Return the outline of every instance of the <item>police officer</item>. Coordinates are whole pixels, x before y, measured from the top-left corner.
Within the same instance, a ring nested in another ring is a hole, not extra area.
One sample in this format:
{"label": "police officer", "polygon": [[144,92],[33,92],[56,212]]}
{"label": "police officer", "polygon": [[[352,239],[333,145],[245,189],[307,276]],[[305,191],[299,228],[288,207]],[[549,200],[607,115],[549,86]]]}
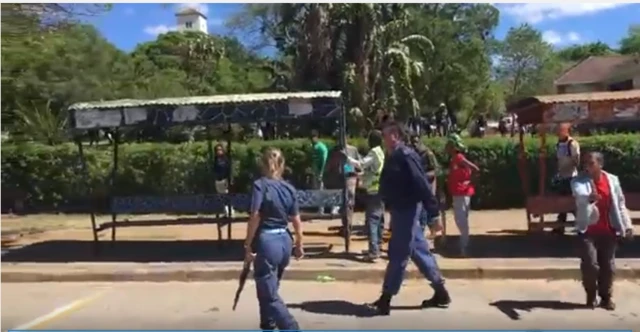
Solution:
{"label": "police officer", "polygon": [[[245,243],[245,262],[253,262],[254,268],[254,276],[260,312],[260,329],[265,330],[272,330],[276,329],[296,331],[300,329],[297,322],[289,312],[286,305],[278,293],[280,280],[286,267],[289,263],[293,246],[295,259],[303,257],[302,236],[302,227],[296,195],[296,190],[281,178],[285,167],[284,157],[279,149],[269,148],[264,153],[262,157],[262,177],[253,183],[253,187],[249,221]],[[293,240],[287,225],[289,221],[293,224],[295,235]]]}
{"label": "police officer", "polygon": [[366,199],[365,221],[368,231],[368,238],[369,244],[367,252],[367,260],[374,262],[380,257],[380,246],[382,241],[384,226],[384,205],[379,194],[379,186],[380,176],[383,168],[385,156],[382,147],[382,133],[378,130],[374,130],[369,134],[368,142],[370,149],[369,153],[360,161],[347,155],[348,162],[352,165],[363,170],[363,186],[367,192]]}
{"label": "police officer", "polygon": [[383,138],[387,155],[380,179],[380,193],[386,206],[390,209],[392,232],[388,249],[389,260],[386,270],[380,298],[371,305],[379,315],[388,315],[390,311],[390,302],[393,296],[399,292],[408,260],[411,259],[417,266],[420,272],[430,281],[434,291],[433,297],[422,302],[422,307],[448,307],[451,301],[449,294],[445,287],[445,282],[440,272],[435,258],[431,253],[418,221],[423,206],[430,215],[439,215],[438,203],[432,192],[419,158],[415,151],[403,143],[405,135],[403,128],[395,122],[389,122],[383,128]]}

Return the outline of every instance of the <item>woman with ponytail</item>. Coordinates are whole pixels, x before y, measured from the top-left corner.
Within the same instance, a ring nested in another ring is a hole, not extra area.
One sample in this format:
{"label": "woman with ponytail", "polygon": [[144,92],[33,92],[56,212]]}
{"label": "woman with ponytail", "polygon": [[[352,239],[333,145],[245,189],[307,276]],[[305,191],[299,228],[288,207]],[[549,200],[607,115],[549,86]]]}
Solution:
{"label": "woman with ponytail", "polygon": [[[300,259],[303,255],[302,236],[302,228],[295,188],[281,178],[285,168],[285,160],[281,151],[274,148],[269,148],[263,152],[261,160],[262,177],[253,183],[253,187],[249,221],[245,243],[245,262],[253,262],[254,268],[254,275],[260,312],[260,329],[265,330],[280,330],[295,331],[299,330],[298,323],[290,313],[286,305],[278,293],[280,281],[284,271],[290,261],[292,250],[296,259]],[[294,226],[294,237],[288,229],[289,221]]]}

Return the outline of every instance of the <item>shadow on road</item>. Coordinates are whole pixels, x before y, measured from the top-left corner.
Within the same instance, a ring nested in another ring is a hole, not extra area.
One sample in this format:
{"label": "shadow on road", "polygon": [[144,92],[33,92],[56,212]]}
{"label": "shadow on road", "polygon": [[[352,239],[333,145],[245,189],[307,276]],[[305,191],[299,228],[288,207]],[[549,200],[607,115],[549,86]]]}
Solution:
{"label": "shadow on road", "polygon": [[[101,241],[98,246],[99,252],[95,252],[96,247],[92,241],[70,240],[58,240],[35,243],[19,248],[2,248],[7,249],[2,256],[3,262],[32,262],[37,263],[83,262],[227,262],[242,261],[244,254],[243,240],[224,241],[206,240],[160,241]],[[358,256],[331,252],[332,245],[324,243],[305,243],[305,258],[310,259],[325,259],[329,258],[358,260]]]}
{"label": "shadow on road", "polygon": [[586,306],[581,304],[550,300],[548,301],[527,301],[505,300],[502,300],[491,303],[490,305],[495,307],[511,319],[514,320],[520,320],[522,315],[517,311],[523,311],[530,312],[535,309],[565,310],[573,310],[586,309]]}
{"label": "shadow on road", "polygon": [[[294,309],[298,309],[312,313],[329,315],[352,316],[361,318],[366,317],[373,317],[377,315],[374,309],[365,304],[357,304],[343,300],[329,300],[327,301],[310,301],[297,304],[289,304],[288,307]],[[421,306],[392,306],[391,310],[420,310]]]}
{"label": "shadow on road", "polygon": [[[471,235],[467,252],[468,258],[573,258],[578,257],[579,244],[576,235],[559,235],[548,232],[536,234],[532,233],[513,233],[509,235],[493,235],[489,234]],[[616,255],[617,258],[640,258],[640,236],[636,236],[633,240],[621,243]],[[459,252],[458,246],[459,236],[452,235],[446,237],[446,242],[437,241],[436,251],[444,257],[456,257]]]}

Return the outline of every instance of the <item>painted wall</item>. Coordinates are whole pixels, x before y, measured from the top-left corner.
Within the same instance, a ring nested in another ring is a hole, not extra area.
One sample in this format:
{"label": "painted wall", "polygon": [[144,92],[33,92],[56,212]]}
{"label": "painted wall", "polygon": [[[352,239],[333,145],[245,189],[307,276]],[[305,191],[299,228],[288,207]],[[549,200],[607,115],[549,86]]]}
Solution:
{"label": "painted wall", "polygon": [[[178,31],[199,31],[204,33],[208,33],[207,20],[203,17],[199,15],[179,15],[181,16],[176,16],[177,22]],[[192,27],[188,28],[187,26],[190,21]]]}

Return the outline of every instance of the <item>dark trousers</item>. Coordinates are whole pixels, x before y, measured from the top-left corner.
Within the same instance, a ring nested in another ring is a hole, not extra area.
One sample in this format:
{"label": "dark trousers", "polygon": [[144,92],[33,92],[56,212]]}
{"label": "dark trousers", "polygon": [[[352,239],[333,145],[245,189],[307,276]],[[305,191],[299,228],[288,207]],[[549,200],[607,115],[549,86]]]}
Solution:
{"label": "dark trousers", "polygon": [[419,214],[422,209],[422,205],[418,203],[413,207],[398,209],[391,208],[391,219],[390,221],[393,226],[393,231],[389,243],[388,251],[389,261],[385,273],[383,285],[383,294],[396,295],[400,290],[404,277],[406,268],[409,260],[411,259],[425,277],[431,284],[435,291],[444,292],[444,280],[440,272],[436,259],[431,252],[427,241],[419,225]]}
{"label": "dark trousers", "polygon": [[579,234],[582,282],[587,293],[593,295],[597,292],[601,299],[611,299],[615,272],[615,253],[617,245],[615,236],[607,234],[598,235],[586,234]]}
{"label": "dark trousers", "polygon": [[[561,178],[556,180],[553,184],[553,191],[557,194],[565,196],[572,196],[571,184],[572,178]],[[559,213],[557,217],[557,221],[562,223],[566,223],[567,219],[567,213]],[[573,212],[570,213],[574,214]]]}
{"label": "dark trousers", "polygon": [[259,234],[255,247],[256,257],[254,261],[254,275],[259,305],[261,327],[275,324],[279,330],[299,330],[298,324],[294,318],[290,313],[285,303],[278,293],[280,281],[284,271],[290,260],[292,249],[292,240],[289,234],[284,230],[281,232],[276,231],[272,232],[264,231]]}

